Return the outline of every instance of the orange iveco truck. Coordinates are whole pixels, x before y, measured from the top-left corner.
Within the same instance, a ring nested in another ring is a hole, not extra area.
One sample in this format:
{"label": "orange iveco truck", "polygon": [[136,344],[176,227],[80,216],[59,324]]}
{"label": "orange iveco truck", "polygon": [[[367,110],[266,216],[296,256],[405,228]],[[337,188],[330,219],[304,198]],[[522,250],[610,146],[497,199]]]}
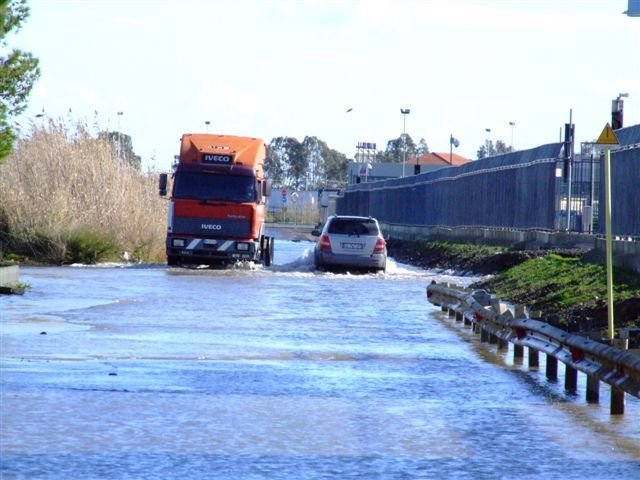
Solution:
{"label": "orange iveco truck", "polygon": [[[167,264],[172,265],[189,264],[226,265],[240,261],[255,261],[270,267],[273,260],[274,239],[265,235],[266,204],[271,190],[270,180],[264,177],[265,143],[262,139],[226,135],[204,134],[183,134],[181,141],[181,148],[178,163],[174,166],[172,191],[169,201],[166,244]],[[161,196],[167,196],[167,173],[160,175],[159,188]]]}

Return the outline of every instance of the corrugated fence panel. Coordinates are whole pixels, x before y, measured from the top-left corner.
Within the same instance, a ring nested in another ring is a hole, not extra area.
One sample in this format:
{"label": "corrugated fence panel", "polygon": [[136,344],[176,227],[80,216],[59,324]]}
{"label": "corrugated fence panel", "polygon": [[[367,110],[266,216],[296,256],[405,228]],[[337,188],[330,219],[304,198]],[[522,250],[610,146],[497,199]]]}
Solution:
{"label": "corrugated fence panel", "polygon": [[429,226],[476,226],[553,229],[555,216],[555,164],[563,144],[558,143],[538,147],[533,149],[483,159],[457,167],[445,168],[424,174],[397,179],[353,185],[338,200],[337,210],[339,214],[368,215],[375,216],[382,222],[392,224]]}
{"label": "corrugated fence panel", "polygon": [[[611,176],[612,212],[612,234],[623,236],[640,236],[640,148],[632,148],[611,153]],[[604,198],[605,191],[604,184],[604,174],[600,180],[600,212],[599,233],[605,234],[604,211],[605,207]]]}

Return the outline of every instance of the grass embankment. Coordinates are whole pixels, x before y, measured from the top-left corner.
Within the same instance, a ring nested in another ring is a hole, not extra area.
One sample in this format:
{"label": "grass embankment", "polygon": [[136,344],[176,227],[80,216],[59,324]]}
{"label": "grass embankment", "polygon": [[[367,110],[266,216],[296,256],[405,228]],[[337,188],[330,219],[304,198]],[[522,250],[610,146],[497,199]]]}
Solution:
{"label": "grass embankment", "polygon": [[[484,289],[507,301],[523,304],[533,310],[541,310],[543,320],[571,331],[599,331],[607,328],[606,281],[606,270],[604,265],[589,263],[582,260],[582,252],[577,250],[553,251],[537,250],[525,251],[509,250],[505,248],[468,244],[456,244],[444,242],[401,242],[390,240],[389,245],[390,254],[402,261],[430,268],[441,268],[480,273],[496,273],[492,277],[477,283],[472,287]],[[614,269],[614,308],[617,328],[626,326],[635,327],[640,326],[640,274],[625,269]]]}
{"label": "grass embankment", "polygon": [[32,125],[31,130],[18,141],[13,152],[0,169],[0,189],[2,196],[0,207],[0,258],[28,262],[61,264],[78,262],[90,263],[128,259],[143,262],[164,260],[164,237],[166,229],[166,201],[159,198],[157,191],[157,175],[141,173],[125,162],[118,159],[116,147],[111,140],[92,137],[85,125],[79,124],[69,129],[64,123],[50,120],[42,126]]}
{"label": "grass embankment", "polygon": [[[607,328],[606,277],[606,266],[584,262],[578,257],[565,257],[550,253],[544,257],[528,260],[501,273],[490,279],[480,282],[475,286],[494,292],[499,296],[543,312],[545,320],[572,330],[588,331]],[[625,269],[614,269],[614,310],[617,327],[627,326],[634,327],[640,326],[640,274]]]}

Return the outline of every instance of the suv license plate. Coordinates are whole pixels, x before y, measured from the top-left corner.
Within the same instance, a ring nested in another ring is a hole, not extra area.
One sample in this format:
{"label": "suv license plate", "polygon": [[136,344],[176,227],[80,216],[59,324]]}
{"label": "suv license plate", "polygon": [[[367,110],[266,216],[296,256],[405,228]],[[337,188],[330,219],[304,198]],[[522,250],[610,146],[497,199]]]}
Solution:
{"label": "suv license plate", "polygon": [[364,245],[360,243],[341,243],[342,248],[346,249],[357,250],[362,250]]}

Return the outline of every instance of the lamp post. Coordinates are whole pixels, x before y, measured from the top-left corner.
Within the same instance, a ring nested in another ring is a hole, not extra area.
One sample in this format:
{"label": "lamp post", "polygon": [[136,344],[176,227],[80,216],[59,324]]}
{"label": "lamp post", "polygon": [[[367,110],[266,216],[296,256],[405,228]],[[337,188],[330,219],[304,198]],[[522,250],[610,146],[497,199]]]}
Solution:
{"label": "lamp post", "polygon": [[489,157],[490,155],[490,137],[491,129],[489,128],[485,128],[485,132],[487,133],[486,144],[486,157]]}
{"label": "lamp post", "polygon": [[406,115],[410,114],[410,109],[405,109],[401,108],[400,110],[402,115],[403,115],[403,137],[402,135],[403,143],[403,165],[402,176],[404,179],[405,175],[406,155]]}
{"label": "lamp post", "polygon": [[515,123],[514,121],[510,121],[509,124],[511,128],[511,141],[510,148],[511,146],[511,151],[514,151],[513,144],[513,140]]}
{"label": "lamp post", "polygon": [[206,120],[205,123],[206,127],[206,131],[207,135],[209,133],[209,129],[210,121]]}
{"label": "lamp post", "polygon": [[123,114],[122,110],[117,112],[118,120],[118,134],[117,153],[118,159],[120,162],[122,153],[121,142],[121,138],[120,121],[121,117]]}

